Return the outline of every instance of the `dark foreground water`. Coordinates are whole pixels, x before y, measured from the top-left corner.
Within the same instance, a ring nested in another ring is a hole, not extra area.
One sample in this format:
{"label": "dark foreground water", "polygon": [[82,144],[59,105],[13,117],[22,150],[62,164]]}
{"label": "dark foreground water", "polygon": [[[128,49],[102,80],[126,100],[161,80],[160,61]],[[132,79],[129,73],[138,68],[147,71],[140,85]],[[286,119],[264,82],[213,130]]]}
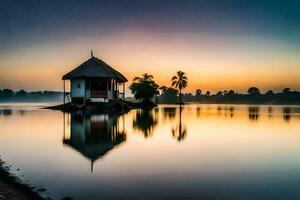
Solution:
{"label": "dark foreground water", "polygon": [[78,113],[70,114],[64,114],[58,111],[42,110],[33,104],[4,105],[0,106],[0,150],[1,158],[11,165],[11,171],[24,181],[37,188],[47,188],[42,194],[58,200],[69,195],[75,199],[259,199],[300,199],[300,107],[288,106],[202,105],[186,105],[181,109],[176,106],[161,106],[149,112],[133,110],[126,114],[120,116],[99,114],[95,115]]}

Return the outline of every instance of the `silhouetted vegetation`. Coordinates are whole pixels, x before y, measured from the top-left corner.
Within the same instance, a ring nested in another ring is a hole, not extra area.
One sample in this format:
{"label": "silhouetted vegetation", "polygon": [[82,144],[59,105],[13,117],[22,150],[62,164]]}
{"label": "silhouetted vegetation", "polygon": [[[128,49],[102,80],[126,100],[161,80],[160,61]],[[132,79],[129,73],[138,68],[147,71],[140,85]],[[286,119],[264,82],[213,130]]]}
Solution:
{"label": "silhouetted vegetation", "polygon": [[179,89],[179,104],[182,104],[182,90],[187,87],[188,81],[188,79],[185,73],[186,72],[178,71],[177,72],[176,76],[173,76],[172,79],[172,87],[174,87],[178,89]]}
{"label": "silhouetted vegetation", "polygon": [[155,82],[152,75],[146,73],[141,76],[143,77],[135,77],[129,88],[130,88],[132,92],[137,100],[141,100],[141,106],[143,107],[147,107],[152,106],[153,102],[151,100],[155,95],[159,94],[158,88],[160,87],[155,83]]}
{"label": "silhouetted vegetation", "polygon": [[[300,104],[300,92],[296,91],[291,91],[290,88],[285,88],[280,92],[276,93],[270,90],[263,94],[260,91],[257,87],[251,87],[247,90],[247,94],[236,93],[236,92],[232,90],[226,91],[220,91],[214,94],[209,91],[207,91],[203,94],[202,90],[197,89],[194,95],[190,93],[186,93],[182,95],[182,100],[185,102],[213,103],[230,104]],[[171,103],[177,104],[180,100],[177,90],[173,88],[161,87],[163,89],[160,96],[157,98],[159,103]]]}
{"label": "silhouetted vegetation", "polygon": [[179,103],[178,92],[178,90],[171,87],[162,86],[160,89],[161,90],[161,94],[158,98],[158,102],[161,103]]}
{"label": "silhouetted vegetation", "polygon": [[62,99],[63,94],[62,92],[50,91],[42,91],[28,92],[24,90],[14,91],[9,89],[5,89],[1,90],[0,88],[0,102],[33,102],[48,101],[46,102],[53,101],[61,101]]}

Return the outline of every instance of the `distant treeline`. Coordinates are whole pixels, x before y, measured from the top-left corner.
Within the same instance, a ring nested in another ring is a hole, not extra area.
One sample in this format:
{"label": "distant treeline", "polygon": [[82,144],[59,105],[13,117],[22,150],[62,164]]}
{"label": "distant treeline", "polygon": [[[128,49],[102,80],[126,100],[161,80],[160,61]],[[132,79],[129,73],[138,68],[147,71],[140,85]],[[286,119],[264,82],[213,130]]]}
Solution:
{"label": "distant treeline", "polygon": [[[195,94],[189,93],[182,94],[182,98],[183,102],[195,102],[204,103],[239,104],[300,104],[300,92],[296,91],[292,91],[288,88],[283,89],[282,92],[276,93],[270,90],[263,94],[260,91],[257,87],[252,87],[248,89],[246,94],[237,93],[232,90],[226,91],[220,91],[212,95],[209,91],[203,93],[200,89],[196,90]],[[160,94],[157,98],[157,103],[179,103],[179,97],[178,90],[171,87],[166,87],[164,86],[160,88]]]}
{"label": "distant treeline", "polygon": [[63,93],[62,92],[50,91],[42,91],[28,92],[24,90],[14,91],[9,89],[5,89],[1,90],[0,88],[0,102],[37,102],[44,101],[42,102],[57,101],[62,101],[63,95]]}

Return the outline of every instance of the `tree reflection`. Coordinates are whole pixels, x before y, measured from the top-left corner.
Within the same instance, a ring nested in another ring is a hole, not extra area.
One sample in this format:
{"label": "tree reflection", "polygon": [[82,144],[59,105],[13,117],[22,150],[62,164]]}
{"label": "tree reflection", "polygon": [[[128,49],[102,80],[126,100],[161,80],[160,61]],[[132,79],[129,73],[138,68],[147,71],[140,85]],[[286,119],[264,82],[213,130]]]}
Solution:
{"label": "tree reflection", "polygon": [[[222,107],[221,106],[217,106],[217,113],[220,117],[222,111]],[[225,112],[225,114],[226,114],[226,113]]]}
{"label": "tree reflection", "polygon": [[268,107],[268,116],[271,118],[273,115],[273,109],[270,105],[270,107]]}
{"label": "tree reflection", "polygon": [[157,116],[156,114],[153,118],[153,114],[151,110],[137,110],[135,118],[133,121],[133,128],[143,132],[145,138],[146,138],[152,135],[154,127],[158,124]]}
{"label": "tree reflection", "polygon": [[12,109],[9,109],[8,108],[0,110],[0,115],[7,116],[13,115],[12,114]]}
{"label": "tree reflection", "polygon": [[232,106],[231,105],[229,109],[230,115],[231,119],[234,115],[234,107]]}
{"label": "tree reflection", "polygon": [[226,105],[224,109],[225,111],[225,117],[226,117],[230,116],[231,119],[234,115],[234,107],[233,106],[227,107]]}
{"label": "tree reflection", "polygon": [[196,109],[196,113],[197,117],[200,117],[201,113],[201,107],[198,106]]}
{"label": "tree reflection", "polygon": [[257,121],[259,117],[259,107],[257,106],[250,106],[248,109],[249,115],[249,119],[253,121]]}
{"label": "tree reflection", "polygon": [[176,107],[164,107],[163,109],[164,117],[165,119],[169,119],[171,120],[175,118],[176,116]]}
{"label": "tree reflection", "polygon": [[172,136],[177,139],[177,141],[181,142],[182,141],[184,140],[187,135],[187,130],[185,126],[183,125],[182,124],[182,108],[180,105],[179,110],[179,121],[178,125],[174,128],[172,128]]}
{"label": "tree reflection", "polygon": [[0,114],[2,114],[4,116],[11,116],[13,112],[12,109],[8,108],[1,110]]}
{"label": "tree reflection", "polygon": [[291,118],[291,108],[289,107],[284,107],[283,110],[283,119],[287,122],[289,122]]}

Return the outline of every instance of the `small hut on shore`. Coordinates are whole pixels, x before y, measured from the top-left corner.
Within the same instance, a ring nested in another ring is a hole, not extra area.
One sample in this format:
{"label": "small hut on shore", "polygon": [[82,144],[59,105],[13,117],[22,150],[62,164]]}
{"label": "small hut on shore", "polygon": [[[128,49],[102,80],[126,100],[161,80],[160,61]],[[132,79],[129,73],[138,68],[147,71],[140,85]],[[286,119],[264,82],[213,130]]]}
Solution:
{"label": "small hut on shore", "polygon": [[[70,80],[70,92],[71,102],[77,104],[86,104],[86,102],[108,102],[111,100],[116,100],[125,99],[125,84],[128,80],[122,74],[107,64],[103,61],[93,56],[93,54],[91,51],[91,58],[86,61],[79,66],[63,76],[62,78],[63,82],[64,94],[64,105],[65,103],[65,98],[67,93],[65,91],[65,80]],[[118,89],[121,87],[122,88],[122,92]]]}

